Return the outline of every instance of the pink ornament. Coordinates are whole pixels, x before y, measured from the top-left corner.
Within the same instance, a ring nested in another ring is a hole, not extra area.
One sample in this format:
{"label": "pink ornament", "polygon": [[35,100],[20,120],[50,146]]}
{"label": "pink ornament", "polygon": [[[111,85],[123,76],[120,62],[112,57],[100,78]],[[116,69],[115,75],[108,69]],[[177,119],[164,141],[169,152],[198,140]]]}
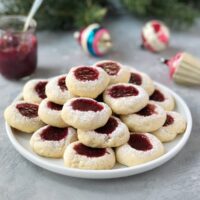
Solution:
{"label": "pink ornament", "polygon": [[165,63],[169,68],[170,77],[174,77],[173,76],[176,71],[176,70],[180,63],[182,56],[182,52],[177,53],[176,55],[169,59],[165,59],[164,58],[163,63]]}
{"label": "pink ornament", "polygon": [[75,37],[82,48],[87,54],[98,57],[101,56],[105,55],[110,50],[112,46],[110,34],[107,29],[106,29],[102,27],[98,24],[92,24],[83,29],[78,32],[75,33],[74,36]]}
{"label": "pink ornament", "polygon": [[188,53],[184,52],[180,52],[168,60],[167,59],[163,59],[162,62],[166,64],[169,68],[170,76],[175,81],[178,83],[183,84],[187,84],[200,85],[200,60],[192,55]]}
{"label": "pink ornament", "polygon": [[147,49],[153,52],[158,52],[163,50],[167,48],[168,44],[169,44],[170,32],[168,28],[163,22],[155,20],[153,20],[151,21],[146,23],[142,30],[141,36],[142,38],[142,45]]}

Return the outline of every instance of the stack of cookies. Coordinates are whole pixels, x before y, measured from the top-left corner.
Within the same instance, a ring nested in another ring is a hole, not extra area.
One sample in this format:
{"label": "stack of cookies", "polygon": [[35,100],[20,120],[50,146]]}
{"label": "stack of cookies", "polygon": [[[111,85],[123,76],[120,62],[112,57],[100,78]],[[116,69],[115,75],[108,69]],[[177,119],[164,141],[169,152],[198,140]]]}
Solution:
{"label": "stack of cookies", "polygon": [[167,92],[156,86],[148,75],[131,68],[128,68],[117,62],[109,60],[105,60],[94,64],[93,66],[79,66],[71,68],[68,74],[63,75],[47,80],[40,79],[28,81],[23,88],[23,100],[15,102],[6,108],[4,115],[7,122],[10,126],[26,133],[33,133],[30,140],[30,144],[33,151],[39,155],[51,158],[63,158],[65,166],[74,168],[99,170],[113,168],[117,162],[127,166],[133,166],[151,161],[161,156],[164,152],[163,142],[169,142],[176,138],[178,134],[183,133],[186,127],[186,121],[179,113],[172,111],[175,106],[174,98]]}

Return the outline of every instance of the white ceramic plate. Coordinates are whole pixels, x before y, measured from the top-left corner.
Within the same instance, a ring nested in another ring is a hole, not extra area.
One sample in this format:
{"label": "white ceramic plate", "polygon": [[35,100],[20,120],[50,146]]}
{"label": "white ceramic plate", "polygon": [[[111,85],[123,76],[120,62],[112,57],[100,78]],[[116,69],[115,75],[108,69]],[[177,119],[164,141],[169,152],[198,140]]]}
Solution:
{"label": "white ceramic plate", "polygon": [[[41,157],[36,154],[32,151],[30,147],[29,142],[31,135],[19,132],[13,129],[6,123],[6,128],[8,136],[11,142],[18,152],[27,159],[33,163],[43,168],[59,174],[75,177],[83,178],[96,179],[104,179],[122,177],[138,174],[143,172],[148,171],[161,165],[165,163],[169,160],[173,158],[183,147],[186,143],[190,135],[192,126],[192,120],[190,111],[188,107],[182,98],[168,88],[160,84],[156,83],[156,84],[173,95],[176,101],[176,110],[180,113],[186,118],[187,122],[187,128],[184,134],[180,135],[173,141],[169,143],[164,145],[166,150],[165,154],[157,159],[147,163],[133,167],[128,167],[118,164],[116,165],[114,169],[108,170],[85,170],[69,168],[65,167],[62,159],[54,159]],[[15,99],[18,100],[22,98],[21,94]]]}

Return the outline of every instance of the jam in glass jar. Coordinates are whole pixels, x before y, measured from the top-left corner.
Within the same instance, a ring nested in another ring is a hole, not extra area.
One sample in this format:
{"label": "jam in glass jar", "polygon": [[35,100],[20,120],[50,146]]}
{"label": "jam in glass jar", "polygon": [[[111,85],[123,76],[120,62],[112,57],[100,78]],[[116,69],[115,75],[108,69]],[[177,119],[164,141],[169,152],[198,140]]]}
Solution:
{"label": "jam in glass jar", "polygon": [[35,71],[37,64],[37,39],[35,34],[36,26],[37,25],[35,20],[32,20],[29,26],[27,31],[23,31],[23,27],[26,20],[26,16],[4,16],[0,18],[0,73],[5,77],[9,79],[17,79],[31,75]]}

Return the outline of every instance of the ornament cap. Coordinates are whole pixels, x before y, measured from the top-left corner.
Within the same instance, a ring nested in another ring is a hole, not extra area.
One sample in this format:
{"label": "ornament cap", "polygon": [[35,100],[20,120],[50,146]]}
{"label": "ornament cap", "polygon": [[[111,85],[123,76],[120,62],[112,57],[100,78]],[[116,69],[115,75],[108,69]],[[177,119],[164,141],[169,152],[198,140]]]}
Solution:
{"label": "ornament cap", "polygon": [[160,57],[160,62],[164,64],[168,64],[166,63],[170,60],[168,59],[167,59],[163,57],[161,59]]}
{"label": "ornament cap", "polygon": [[78,39],[80,36],[80,32],[78,31],[76,31],[73,35],[76,40],[78,40]]}

